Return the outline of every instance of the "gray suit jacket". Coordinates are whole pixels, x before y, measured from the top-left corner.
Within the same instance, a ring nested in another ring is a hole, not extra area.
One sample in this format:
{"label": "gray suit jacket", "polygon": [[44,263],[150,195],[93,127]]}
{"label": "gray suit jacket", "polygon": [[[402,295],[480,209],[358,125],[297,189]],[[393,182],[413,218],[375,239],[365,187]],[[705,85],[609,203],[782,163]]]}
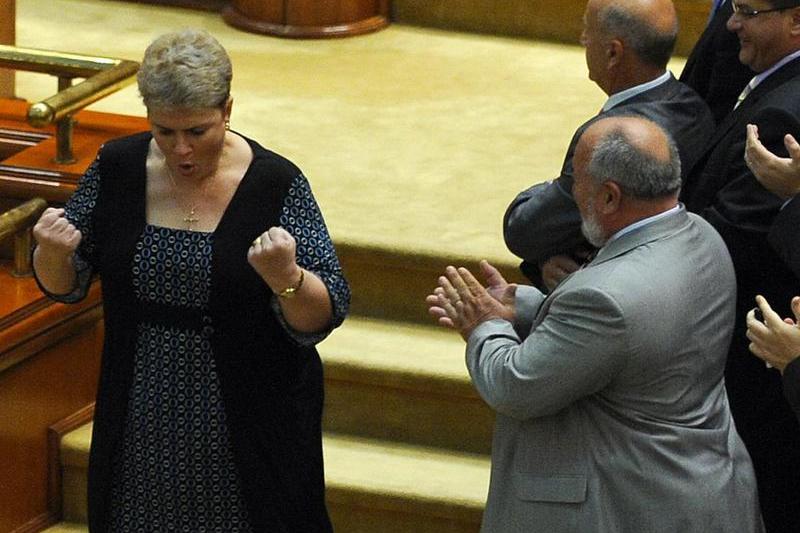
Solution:
{"label": "gray suit jacket", "polygon": [[689,87],[671,77],[668,81],[623,102],[609,110],[592,117],[575,132],[566,153],[560,175],[555,181],[538,184],[520,193],[509,206],[504,217],[504,239],[509,250],[524,260],[522,270],[535,284],[539,284],[538,264],[556,254],[572,254],[582,247],[589,247],[580,231],[580,215],[571,193],[573,178],[572,158],[578,141],[587,127],[600,118],[628,115],[644,117],[661,125],[675,139],[681,158],[682,168],[688,173],[703,153],[707,139],[714,130],[714,120],[705,102]]}
{"label": "gray suit jacket", "polygon": [[517,323],[494,320],[479,325],[467,343],[467,365],[475,387],[497,414],[492,453],[492,476],[482,530],[488,533],[627,532],[701,533],[762,531],[755,480],[750,459],[735,429],[724,388],[723,371],[734,318],[735,280],[730,258],[720,237],[703,219],[682,209],[605,245],[591,264],[567,277],[547,298],[534,288],[521,287],[517,295]]}

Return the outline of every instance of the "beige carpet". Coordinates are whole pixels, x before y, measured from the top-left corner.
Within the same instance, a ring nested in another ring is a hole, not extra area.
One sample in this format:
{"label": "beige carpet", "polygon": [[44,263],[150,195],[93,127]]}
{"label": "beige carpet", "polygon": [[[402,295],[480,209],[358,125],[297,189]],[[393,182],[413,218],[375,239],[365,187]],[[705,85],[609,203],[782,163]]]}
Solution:
{"label": "beige carpet", "polygon": [[[218,14],[105,0],[17,0],[17,45],[139,60],[148,41],[163,32],[188,26],[206,27],[228,48],[234,62],[234,128],[295,161],[307,173],[335,240],[446,256],[485,257],[498,262],[515,262],[503,245],[501,223],[505,207],[520,189],[557,175],[565,149],[575,128],[602,105],[605,96],[586,76],[583,53],[579,47],[421,29],[395,25],[372,35],[336,40],[286,40],[245,33],[227,26]],[[56,80],[39,74],[18,74],[17,95],[33,101],[54,93]],[[95,105],[92,109],[138,115],[145,114],[133,85]],[[672,69],[679,73],[682,61],[676,61]]]}

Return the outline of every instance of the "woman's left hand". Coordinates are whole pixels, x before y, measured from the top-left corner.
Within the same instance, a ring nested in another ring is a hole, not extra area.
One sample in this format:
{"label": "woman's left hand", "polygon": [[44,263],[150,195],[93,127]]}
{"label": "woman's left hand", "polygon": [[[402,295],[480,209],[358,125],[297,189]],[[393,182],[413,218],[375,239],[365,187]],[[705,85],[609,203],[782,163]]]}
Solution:
{"label": "woman's left hand", "polygon": [[294,237],[284,229],[279,227],[271,227],[254,240],[248,251],[247,259],[249,263],[271,288],[273,292],[278,293],[288,287],[295,285],[300,277],[300,268],[296,262],[296,243]]}

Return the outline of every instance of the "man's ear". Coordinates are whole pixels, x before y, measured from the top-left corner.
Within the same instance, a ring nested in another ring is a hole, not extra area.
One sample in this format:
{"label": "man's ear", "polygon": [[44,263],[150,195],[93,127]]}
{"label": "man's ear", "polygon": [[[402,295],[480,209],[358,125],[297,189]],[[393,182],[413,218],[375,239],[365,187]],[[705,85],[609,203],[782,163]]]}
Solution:
{"label": "man's ear", "polygon": [[610,181],[606,181],[600,186],[597,200],[596,209],[600,212],[606,215],[609,215],[617,212],[620,208],[622,196],[622,191],[620,187],[616,182]]}
{"label": "man's ear", "polygon": [[611,39],[608,43],[607,51],[608,67],[610,68],[619,65],[622,61],[624,51],[624,47],[622,42],[618,39]]}
{"label": "man's ear", "polygon": [[792,9],[790,26],[791,25],[790,31],[792,36],[797,38],[800,37],[800,9],[796,8]]}

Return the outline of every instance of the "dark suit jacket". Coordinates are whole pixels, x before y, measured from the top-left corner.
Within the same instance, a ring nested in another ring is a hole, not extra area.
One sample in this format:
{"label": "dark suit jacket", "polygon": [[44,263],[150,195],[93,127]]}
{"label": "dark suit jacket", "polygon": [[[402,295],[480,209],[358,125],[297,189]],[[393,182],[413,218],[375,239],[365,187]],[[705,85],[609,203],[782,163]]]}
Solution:
{"label": "dark suit jacket", "polygon": [[[768,237],[769,243],[777,252],[786,265],[792,270],[797,278],[800,279],[800,234],[797,232],[800,227],[800,196],[795,196],[781,211],[770,228]],[[799,293],[792,293],[792,296]]]}
{"label": "dark suit jacket", "polygon": [[732,14],[732,0],[726,0],[712,18],[693,49],[680,76],[680,80],[694,89],[709,105],[717,124],[730,112],[743,88],[755,74],[750,68],[742,64],[737,57],[740,49],[738,37],[726,29],[726,23]]}
{"label": "dark suit jacket", "polygon": [[559,177],[555,181],[538,184],[520,193],[509,206],[504,217],[504,238],[509,250],[524,260],[522,270],[535,284],[540,285],[538,264],[556,254],[572,254],[577,250],[588,245],[582,235],[580,214],[571,194],[573,175],[572,159],[577,143],[584,130],[596,120],[606,117],[628,115],[645,117],[661,125],[671,134],[679,149],[683,168],[687,170],[693,166],[703,152],[704,145],[714,128],[714,122],[708,107],[696,93],[684,84],[671,77],[668,81],[625,101],[606,112],[601,112],[578,128],[569,145]]}
{"label": "dark suit jacket", "polygon": [[800,425],[784,398],[780,376],[749,353],[745,320],[746,312],[754,306],[756,294],[763,294],[781,316],[790,316],[789,298],[800,292],[796,266],[786,262],[787,250],[773,245],[772,233],[780,231],[776,224],[796,213],[796,206],[789,205],[785,213],[781,212],[782,200],[762,187],[747,168],[743,157],[746,140],[746,125],[751,122],[758,126],[761,140],[768,150],[783,156],[788,155],[782,140],[786,133],[800,135],[800,58],[781,67],[755,88],[739,107],[726,117],[710,140],[705,153],[689,174],[682,193],[682,199],[690,210],[703,215],[721,234],[731,253],[737,277],[737,315],[726,371],[726,382],[736,425],[753,458],[758,478],[763,514],[768,531],[800,531],[800,516],[796,511],[799,500],[795,482],[800,478]]}
{"label": "dark suit jacket", "polygon": [[799,419],[800,419],[800,357],[797,358],[785,368],[783,376],[784,395]]}

